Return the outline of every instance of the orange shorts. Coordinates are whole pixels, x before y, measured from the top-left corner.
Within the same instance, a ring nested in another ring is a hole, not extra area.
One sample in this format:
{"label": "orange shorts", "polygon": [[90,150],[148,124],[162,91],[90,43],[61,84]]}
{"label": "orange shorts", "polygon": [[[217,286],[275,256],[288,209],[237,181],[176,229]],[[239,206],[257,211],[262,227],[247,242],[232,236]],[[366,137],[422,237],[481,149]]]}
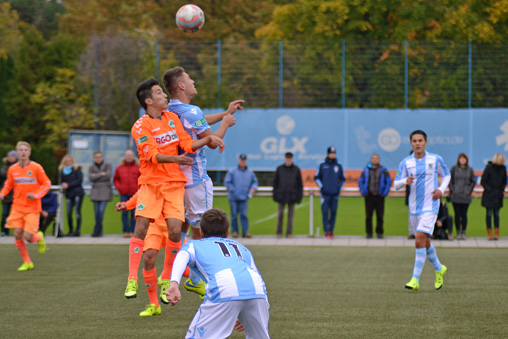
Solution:
{"label": "orange shorts", "polygon": [[153,221],[157,219],[162,214],[165,219],[172,218],[178,219],[184,222],[184,208],[185,182],[163,182],[165,183],[151,184],[144,184],[139,186],[135,217],[139,216],[147,218]]}
{"label": "orange shorts", "polygon": [[40,213],[28,213],[17,211],[12,209],[6,221],[5,228],[21,228],[25,231],[29,233],[34,234],[39,230]]}
{"label": "orange shorts", "polygon": [[167,224],[164,218],[161,216],[154,221],[155,222],[150,223],[144,242],[144,246],[143,251],[150,249],[154,249],[160,251],[164,247],[166,243],[166,239],[168,239],[168,235]]}

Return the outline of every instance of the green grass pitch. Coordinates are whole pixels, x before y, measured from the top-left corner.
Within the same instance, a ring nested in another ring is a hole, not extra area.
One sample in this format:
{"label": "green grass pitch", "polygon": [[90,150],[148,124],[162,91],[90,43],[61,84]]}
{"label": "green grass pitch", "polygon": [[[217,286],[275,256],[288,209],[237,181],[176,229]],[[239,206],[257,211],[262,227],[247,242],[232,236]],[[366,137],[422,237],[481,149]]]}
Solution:
{"label": "green grass pitch", "polygon": [[[340,197],[335,231],[336,235],[365,235],[365,214],[364,199],[360,197]],[[262,196],[255,196],[249,203],[249,209],[248,213],[250,225],[249,231],[254,235],[274,235],[276,227],[277,204],[270,197]],[[385,236],[400,236],[407,235],[407,220],[408,212],[403,197],[388,197],[385,201],[385,218],[384,222]],[[485,209],[481,206],[479,198],[475,198],[470,206],[468,214],[469,218],[467,236],[486,236],[485,215]],[[116,195],[114,200],[108,203],[104,219],[104,234],[123,234],[120,213],[115,211],[115,205],[119,201]],[[301,204],[295,206],[294,234],[309,235],[309,198],[305,197]],[[84,200],[82,212],[83,218],[82,235],[90,235],[95,224],[93,206],[87,195]],[[320,230],[320,235],[323,236],[319,196],[314,199],[314,225],[313,230],[315,235],[317,226]],[[229,215],[230,211],[228,199],[224,196],[215,196],[214,201],[214,207],[224,209]],[[500,236],[508,236],[508,231],[507,227],[500,227]],[[453,216],[453,205],[448,204],[450,212]],[[501,209],[501,219],[503,221],[504,209]],[[64,222],[66,232],[68,231],[66,218]]]}
{"label": "green grass pitch", "polygon": [[[430,264],[426,263],[420,283],[420,290],[415,292],[404,289],[404,284],[410,279],[415,251],[411,248],[253,247],[252,251],[258,267],[266,283],[271,306],[269,327],[272,339],[309,338],[313,339],[344,338],[502,338],[508,333],[508,290],[506,286],[508,272],[505,268],[508,249],[458,249],[438,248],[439,257],[449,268],[443,288],[436,292],[433,287],[434,273]],[[145,318],[137,316],[148,302],[146,291],[141,283],[137,299],[126,300],[123,295],[127,272],[127,246],[73,246],[53,245],[42,255],[38,253],[35,245],[28,245],[35,267],[34,271],[22,272],[15,271],[21,262],[14,245],[2,245],[0,249],[0,274],[1,298],[0,325],[2,338],[183,338],[200,301],[196,295],[182,289],[183,300],[176,306],[162,305],[163,311],[160,316]],[[235,333],[230,338],[244,338],[243,334]]]}

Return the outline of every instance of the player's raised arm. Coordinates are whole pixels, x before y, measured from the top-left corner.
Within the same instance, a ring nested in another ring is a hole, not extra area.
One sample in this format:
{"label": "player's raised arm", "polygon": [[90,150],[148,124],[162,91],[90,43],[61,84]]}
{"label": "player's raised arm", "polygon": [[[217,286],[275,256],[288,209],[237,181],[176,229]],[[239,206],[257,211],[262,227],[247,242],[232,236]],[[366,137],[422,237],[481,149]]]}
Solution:
{"label": "player's raised arm", "polygon": [[241,110],[244,108],[240,105],[246,101],[242,100],[235,100],[230,103],[228,108],[229,109],[224,112],[206,115],[205,118],[208,124],[212,125],[220,121],[226,116],[229,114],[234,114],[237,110]]}

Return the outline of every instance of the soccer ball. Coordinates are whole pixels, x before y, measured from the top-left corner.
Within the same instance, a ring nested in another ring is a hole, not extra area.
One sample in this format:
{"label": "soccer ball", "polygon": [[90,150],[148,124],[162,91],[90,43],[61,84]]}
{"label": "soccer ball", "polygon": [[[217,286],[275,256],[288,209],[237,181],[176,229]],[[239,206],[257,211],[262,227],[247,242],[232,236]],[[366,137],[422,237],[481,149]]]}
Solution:
{"label": "soccer ball", "polygon": [[176,23],[179,28],[185,32],[194,33],[198,31],[203,27],[205,20],[204,14],[202,10],[197,6],[192,4],[188,4],[181,7],[178,11],[176,15]]}

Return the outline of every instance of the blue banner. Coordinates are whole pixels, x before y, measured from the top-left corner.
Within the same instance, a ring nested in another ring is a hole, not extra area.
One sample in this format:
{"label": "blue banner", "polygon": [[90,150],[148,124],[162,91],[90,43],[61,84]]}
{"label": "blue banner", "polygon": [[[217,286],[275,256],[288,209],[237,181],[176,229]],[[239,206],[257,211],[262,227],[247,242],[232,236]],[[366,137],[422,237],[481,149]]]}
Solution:
{"label": "blue banner", "polygon": [[[432,109],[412,110],[364,109],[245,109],[234,114],[238,122],[227,131],[225,138],[226,149],[221,155],[215,150],[207,150],[208,170],[225,170],[236,166],[238,154],[245,153],[248,157],[248,166],[255,170],[273,170],[282,163],[285,152],[295,153],[294,161],[301,169],[315,169],[326,156],[326,151],[329,146],[336,146],[338,160],[346,169],[362,169],[369,160],[372,153],[379,153],[383,165],[391,169],[396,169],[401,160],[410,153],[409,133],[417,129],[424,130],[428,136],[427,151],[441,155],[449,167],[455,164],[459,153],[464,152],[469,156],[471,166],[476,170],[482,170],[495,153],[502,153],[508,156],[508,109],[466,109],[452,110]],[[218,110],[205,110],[205,114],[218,112]],[[219,124],[212,127],[215,131]]]}

